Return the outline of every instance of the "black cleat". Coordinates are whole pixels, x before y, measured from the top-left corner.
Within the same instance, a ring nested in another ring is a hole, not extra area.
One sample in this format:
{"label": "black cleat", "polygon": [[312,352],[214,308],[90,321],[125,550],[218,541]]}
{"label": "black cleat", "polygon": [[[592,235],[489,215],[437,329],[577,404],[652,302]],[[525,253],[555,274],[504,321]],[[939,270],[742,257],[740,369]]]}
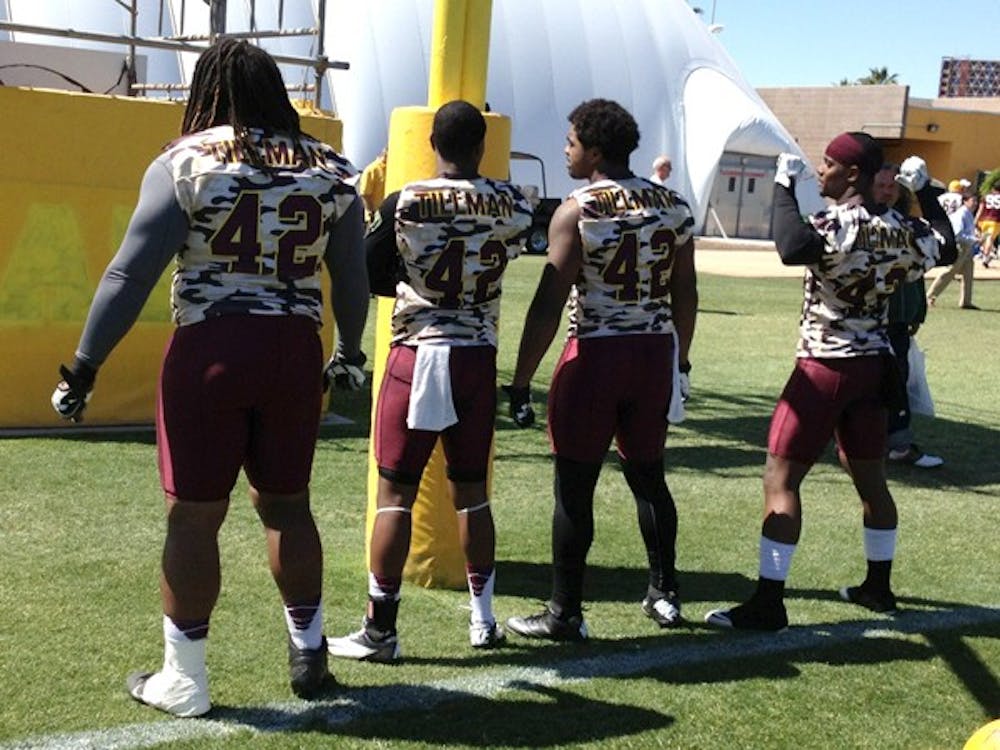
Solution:
{"label": "black cleat", "polygon": [[641,606],[644,613],[662,628],[672,628],[677,627],[683,623],[680,600],[675,592],[668,592],[665,596],[656,598],[646,596],[642,602]]}
{"label": "black cleat", "polygon": [[764,603],[759,600],[752,598],[745,603],[728,610],[717,609],[709,612],[705,617],[706,623],[719,627],[740,630],[779,632],[787,630],[788,622],[786,610],[782,600],[774,603]]}
{"label": "black cleat", "polygon": [[845,601],[856,604],[874,612],[888,614],[893,614],[897,612],[897,604],[894,594],[890,591],[879,593],[873,592],[863,586],[841,588],[839,592],[841,597]]}
{"label": "black cleat", "polygon": [[522,617],[512,617],[507,620],[507,628],[512,631],[524,637],[561,641],[569,641],[582,642],[587,640],[588,634],[586,625],[581,614],[564,617],[558,617],[551,610],[547,604],[545,610],[537,615]]}
{"label": "black cleat", "polygon": [[315,697],[325,689],[335,684],[334,676],[328,671],[328,650],[327,641],[324,636],[318,649],[300,649],[295,646],[290,637],[288,641],[288,658],[291,690],[300,698],[309,699]]}

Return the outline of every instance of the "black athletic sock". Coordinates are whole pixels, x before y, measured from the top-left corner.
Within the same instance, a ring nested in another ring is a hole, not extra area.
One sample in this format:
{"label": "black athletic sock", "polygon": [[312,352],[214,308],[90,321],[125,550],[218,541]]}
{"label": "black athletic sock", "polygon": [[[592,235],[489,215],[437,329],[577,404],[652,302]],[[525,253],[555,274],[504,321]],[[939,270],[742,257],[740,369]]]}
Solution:
{"label": "black athletic sock", "polygon": [[661,597],[670,591],[677,592],[676,568],[676,541],[678,522],[676,507],[664,477],[664,466],[662,458],[653,462],[641,463],[620,460],[626,480],[634,496],[640,530],[646,548],[649,570],[648,595],[654,598]]}
{"label": "black athletic sock", "polygon": [[601,465],[574,461],[556,456],[554,487],[555,502],[552,523],[553,588],[551,604],[557,615],[568,617],[581,614],[586,557],[593,539],[593,496]]}
{"label": "black athletic sock", "polygon": [[869,560],[867,563],[867,574],[862,587],[869,591],[877,593],[887,593],[891,591],[890,583],[892,560],[878,561]]}
{"label": "black athletic sock", "polygon": [[765,578],[762,577],[758,579],[757,588],[753,598],[762,603],[768,604],[779,603],[783,601],[785,585],[785,581]]}

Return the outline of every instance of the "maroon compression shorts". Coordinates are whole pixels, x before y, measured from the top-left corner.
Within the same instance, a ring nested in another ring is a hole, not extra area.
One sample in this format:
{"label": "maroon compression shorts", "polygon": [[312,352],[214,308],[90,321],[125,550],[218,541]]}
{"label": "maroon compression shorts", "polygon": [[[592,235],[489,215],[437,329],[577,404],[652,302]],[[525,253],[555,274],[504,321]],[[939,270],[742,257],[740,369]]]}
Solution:
{"label": "maroon compression shorts", "polygon": [[887,413],[882,394],[886,366],[895,366],[891,358],[883,356],[858,356],[846,358],[799,358],[772,415],[768,440],[768,451],[774,455],[811,465],[819,458],[833,435],[846,457],[864,460],[883,458],[886,448]]}
{"label": "maroon compression shorts", "polygon": [[322,347],[315,322],[303,316],[233,315],[225,315],[177,328],[167,346],[160,381],[157,410],[157,442],[161,482],[165,493],[183,500],[212,501],[229,497],[242,465],[252,486],[264,492],[293,494],[308,488],[321,408]]}
{"label": "maroon compression shorts", "polygon": [[458,421],[441,432],[409,429],[406,423],[414,367],[416,359],[416,347],[400,346],[391,347],[377,402],[375,426],[375,455],[380,474],[384,477],[405,484],[417,484],[439,437],[442,442],[449,479],[462,482],[486,481],[495,420],[496,402],[496,349],[491,346],[452,346],[449,361],[453,401]]}
{"label": "maroon compression shorts", "polygon": [[668,424],[666,419],[672,391],[673,336],[655,334],[568,339],[553,375],[548,401],[548,427],[553,454],[580,462],[596,463],[603,460],[614,436],[620,456],[628,461],[647,462],[658,460],[663,453]]}

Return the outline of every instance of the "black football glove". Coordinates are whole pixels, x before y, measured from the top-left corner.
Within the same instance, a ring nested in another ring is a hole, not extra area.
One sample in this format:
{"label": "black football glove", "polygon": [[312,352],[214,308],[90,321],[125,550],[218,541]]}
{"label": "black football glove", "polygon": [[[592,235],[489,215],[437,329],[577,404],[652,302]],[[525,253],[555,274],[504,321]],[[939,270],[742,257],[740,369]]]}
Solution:
{"label": "black football glove", "polygon": [[367,380],[363,368],[367,360],[366,355],[361,351],[354,358],[348,358],[336,353],[328,362],[323,370],[323,390],[328,391],[332,384],[337,390],[352,391],[360,390]]}
{"label": "black football glove", "polygon": [[516,387],[512,385],[503,385],[502,390],[507,394],[509,401],[509,415],[516,425],[521,428],[526,428],[532,426],[535,420],[535,414],[530,401],[530,391],[529,387]]}
{"label": "black football glove", "polygon": [[60,364],[59,371],[62,379],[57,385],[51,397],[51,404],[60,417],[78,423],[82,421],[84,412],[91,396],[97,371],[82,362],[76,361],[72,369]]}

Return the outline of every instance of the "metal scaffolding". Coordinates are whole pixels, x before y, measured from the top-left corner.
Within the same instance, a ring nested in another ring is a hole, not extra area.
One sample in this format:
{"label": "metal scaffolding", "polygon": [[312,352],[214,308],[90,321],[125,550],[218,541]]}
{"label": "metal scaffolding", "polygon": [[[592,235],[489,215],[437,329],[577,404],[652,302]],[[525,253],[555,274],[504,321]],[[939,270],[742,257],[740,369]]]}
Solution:
{"label": "metal scaffolding", "polygon": [[158,36],[146,37],[138,35],[139,0],[109,0],[125,9],[129,14],[129,35],[119,35],[73,29],[30,25],[0,20],[0,30],[44,36],[77,39],[122,45],[127,48],[126,73],[129,94],[134,96],[150,91],[163,91],[186,90],[187,86],[182,84],[138,83],[136,73],[136,49],[145,48],[200,53],[218,38],[225,37],[257,40],[270,38],[311,36],[315,38],[316,57],[302,57],[278,54],[271,55],[276,62],[310,68],[314,74],[314,84],[289,86],[289,90],[311,91],[317,109],[321,105],[325,72],[329,70],[348,70],[348,62],[329,60],[324,51],[326,0],[319,0],[316,27],[283,29],[285,0],[278,0],[278,29],[256,29],[257,0],[250,0],[250,31],[228,33],[226,29],[227,0],[201,0],[210,6],[210,32],[206,34],[186,34],[184,29],[185,5],[189,0],[180,0],[180,27],[177,34],[164,36],[163,22],[167,0],[159,0]]}

